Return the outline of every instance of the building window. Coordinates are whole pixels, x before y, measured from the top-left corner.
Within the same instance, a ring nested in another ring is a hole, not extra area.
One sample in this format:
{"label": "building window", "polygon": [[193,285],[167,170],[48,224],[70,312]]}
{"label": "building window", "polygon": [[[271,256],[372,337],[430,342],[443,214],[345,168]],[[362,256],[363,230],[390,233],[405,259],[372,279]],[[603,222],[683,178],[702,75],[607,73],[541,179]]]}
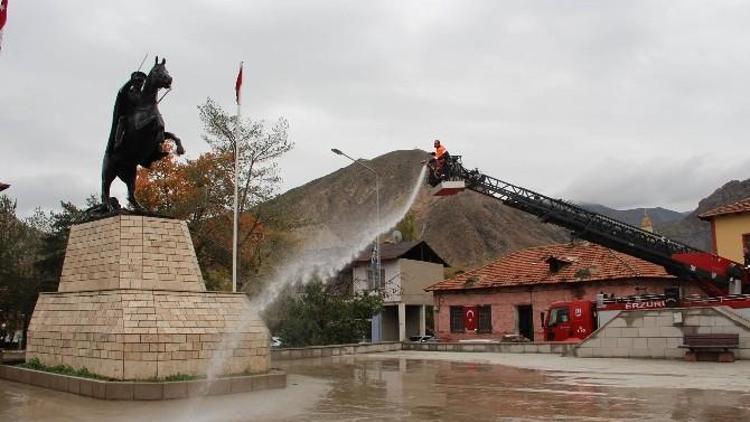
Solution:
{"label": "building window", "polygon": [[372,269],[367,268],[367,275],[368,289],[371,290],[380,289],[384,287],[385,273],[385,269],[383,268],[380,269],[380,278],[375,277],[376,272]]}
{"label": "building window", "polygon": [[450,306],[450,316],[451,332],[464,332],[464,311],[462,306]]}
{"label": "building window", "polygon": [[486,305],[478,307],[478,333],[492,333],[492,322],[491,305]]}
{"label": "building window", "polygon": [[743,255],[744,265],[748,266],[749,264],[750,266],[750,233],[746,234],[743,234],[742,237]]}

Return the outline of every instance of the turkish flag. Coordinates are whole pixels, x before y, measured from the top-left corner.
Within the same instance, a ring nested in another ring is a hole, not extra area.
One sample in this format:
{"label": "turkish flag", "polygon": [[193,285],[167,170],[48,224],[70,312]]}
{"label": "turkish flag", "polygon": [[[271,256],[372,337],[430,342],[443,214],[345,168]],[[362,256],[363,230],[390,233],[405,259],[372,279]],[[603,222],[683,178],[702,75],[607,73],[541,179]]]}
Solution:
{"label": "turkish flag", "polygon": [[7,20],[7,14],[8,0],[0,0],[0,52],[2,49],[2,41],[3,29]]}
{"label": "turkish flag", "polygon": [[237,76],[235,85],[236,97],[236,101],[238,105],[240,104],[241,90],[243,75],[243,63],[241,63],[238,75]]}
{"label": "turkish flag", "polygon": [[465,330],[469,331],[473,331],[477,329],[478,317],[478,307],[464,307],[464,326]]}

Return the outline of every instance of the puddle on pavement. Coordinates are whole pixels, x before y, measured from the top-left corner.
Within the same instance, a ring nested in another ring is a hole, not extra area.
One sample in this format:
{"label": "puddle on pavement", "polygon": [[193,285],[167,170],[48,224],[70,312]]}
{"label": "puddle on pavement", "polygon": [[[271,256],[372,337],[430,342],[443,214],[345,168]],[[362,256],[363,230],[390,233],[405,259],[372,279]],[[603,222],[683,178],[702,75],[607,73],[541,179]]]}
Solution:
{"label": "puddle on pavement", "polygon": [[0,420],[17,421],[69,420],[84,421],[144,419],[148,420],[221,421],[289,421],[350,420],[363,421],[404,420],[431,421],[493,421],[560,420],[590,421],[621,420],[728,421],[750,420],[750,394],[732,391],[702,390],[698,388],[668,389],[616,387],[565,382],[542,371],[479,363],[368,356],[364,358],[349,357],[316,359],[282,362],[276,365],[289,372],[288,389],[247,394],[161,402],[105,402],[8,382],[0,381]]}

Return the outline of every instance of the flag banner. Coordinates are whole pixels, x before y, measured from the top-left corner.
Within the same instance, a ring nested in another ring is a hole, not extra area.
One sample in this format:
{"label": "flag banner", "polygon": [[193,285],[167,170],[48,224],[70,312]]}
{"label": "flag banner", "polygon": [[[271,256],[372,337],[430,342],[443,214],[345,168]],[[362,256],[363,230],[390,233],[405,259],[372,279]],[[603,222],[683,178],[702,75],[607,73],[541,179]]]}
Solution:
{"label": "flag banner", "polygon": [[0,51],[2,51],[2,47],[3,29],[7,20],[7,14],[8,0],[0,0]]}
{"label": "flag banner", "polygon": [[239,72],[237,76],[235,85],[236,97],[236,101],[238,105],[240,104],[241,96],[241,89],[243,74],[243,63],[241,63],[240,66]]}

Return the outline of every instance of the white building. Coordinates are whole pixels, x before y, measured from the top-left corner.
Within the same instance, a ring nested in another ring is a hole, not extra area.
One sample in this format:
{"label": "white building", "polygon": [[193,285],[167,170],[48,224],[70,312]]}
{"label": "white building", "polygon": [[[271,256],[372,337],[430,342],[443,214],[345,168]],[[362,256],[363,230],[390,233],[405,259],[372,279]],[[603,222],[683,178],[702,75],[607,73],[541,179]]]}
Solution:
{"label": "white building", "polygon": [[353,288],[355,292],[378,290],[382,291],[384,299],[384,310],[381,316],[382,325],[381,334],[381,341],[405,341],[409,336],[424,336],[427,330],[432,330],[432,307],[433,301],[431,292],[425,292],[424,287],[444,279],[444,268],[449,265],[423,241],[412,241],[410,242],[388,243],[381,245],[381,275],[382,285],[377,286],[371,270],[370,260],[372,253],[372,247],[362,252],[352,265]]}

